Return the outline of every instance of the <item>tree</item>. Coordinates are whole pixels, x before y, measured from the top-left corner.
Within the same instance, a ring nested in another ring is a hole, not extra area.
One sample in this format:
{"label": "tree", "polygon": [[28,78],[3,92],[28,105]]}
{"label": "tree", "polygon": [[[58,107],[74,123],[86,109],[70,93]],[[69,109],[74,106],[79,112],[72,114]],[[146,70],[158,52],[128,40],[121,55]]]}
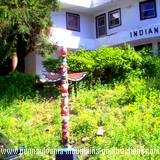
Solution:
{"label": "tree", "polygon": [[31,51],[34,49],[36,43],[39,39],[42,32],[47,31],[47,29],[51,24],[50,16],[52,11],[55,11],[58,7],[58,1],[56,0],[0,0],[0,65],[4,65],[5,60],[13,55],[13,53],[17,53],[19,59],[23,61],[24,57]]}

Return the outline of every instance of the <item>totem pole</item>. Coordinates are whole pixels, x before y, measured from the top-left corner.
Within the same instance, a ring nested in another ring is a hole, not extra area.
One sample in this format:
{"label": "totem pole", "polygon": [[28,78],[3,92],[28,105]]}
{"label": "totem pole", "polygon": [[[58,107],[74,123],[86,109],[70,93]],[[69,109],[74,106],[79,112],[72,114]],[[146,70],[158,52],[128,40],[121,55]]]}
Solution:
{"label": "totem pole", "polygon": [[67,67],[67,50],[63,48],[60,51],[61,64],[60,69],[60,73],[56,74],[57,73],[49,73],[45,75],[48,80],[52,82],[56,82],[60,80],[61,80],[61,109],[62,127],[62,143],[63,147],[59,150],[58,151],[56,155],[56,160],[76,160],[77,155],[76,154],[75,150],[72,148],[70,148],[69,141],[69,114],[68,97],[69,93],[68,92],[69,83],[68,82],[69,80],[72,81],[76,82],[81,80],[87,74],[84,72],[68,74]]}
{"label": "totem pole", "polygon": [[68,132],[69,126],[69,115],[68,98],[68,85],[69,87],[68,80],[67,63],[67,57],[66,59],[67,54],[67,50],[63,49],[62,49],[60,53],[61,59],[60,74],[61,72],[61,109],[62,125],[62,142],[64,147],[67,147],[69,144],[69,130]]}

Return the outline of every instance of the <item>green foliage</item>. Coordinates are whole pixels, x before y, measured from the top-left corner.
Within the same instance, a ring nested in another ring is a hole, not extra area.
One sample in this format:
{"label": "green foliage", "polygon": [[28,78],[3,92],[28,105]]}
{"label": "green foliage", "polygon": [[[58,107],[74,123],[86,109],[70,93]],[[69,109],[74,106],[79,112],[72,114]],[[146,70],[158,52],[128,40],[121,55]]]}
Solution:
{"label": "green foliage", "polygon": [[[60,137],[60,133],[59,126],[61,125],[61,121],[59,115],[60,110],[59,106],[59,102],[54,104],[46,101],[37,102],[36,98],[28,99],[29,98],[18,100],[15,99],[10,106],[9,106],[0,113],[0,125],[1,133],[5,135],[7,135],[7,139],[12,140],[12,145],[14,145],[14,148],[18,148],[20,146],[25,146],[26,148],[31,150],[33,152],[24,154],[24,159],[28,160],[33,159],[48,159],[49,155],[45,154],[47,155],[38,154],[38,149],[47,148],[58,148]],[[2,111],[2,107],[0,106],[1,111]],[[33,150],[31,149],[35,149],[35,151]],[[35,152],[36,150],[37,148],[37,152]],[[53,111],[54,108],[54,113]]]}
{"label": "green foliage", "polygon": [[[147,52],[147,53],[143,51],[139,52],[134,51],[134,49],[130,48],[124,49],[126,50],[119,48],[102,48],[97,50],[92,51],[80,50],[76,52],[70,52],[68,55],[68,63],[69,69],[68,67],[69,72],[73,73],[74,72],[83,72],[83,71],[87,72],[87,75],[88,81],[85,81],[93,84],[98,82],[103,83],[111,82],[114,80],[118,80],[120,81],[130,77],[131,76],[140,76],[138,77],[147,76],[153,76],[153,73],[155,73],[155,68],[156,64],[155,59],[151,56],[151,52]],[[50,55],[49,59],[48,57],[44,60],[43,65],[48,69],[46,70],[51,71],[58,70],[60,65],[59,60],[53,60]]]}
{"label": "green foliage", "polygon": [[[80,91],[76,100],[75,104],[73,104],[72,113],[72,139],[76,138],[77,143],[76,147],[83,146],[90,148],[96,148],[102,150],[119,148],[146,149],[159,149],[158,141],[160,140],[155,138],[159,135],[159,105],[160,101],[159,100],[160,92],[148,84],[147,80],[138,78],[133,78],[123,83],[115,83],[114,86],[115,87],[107,85],[103,86],[99,85],[94,87],[94,89],[85,91]],[[118,154],[113,153],[109,154],[105,154],[89,155],[89,159],[101,159],[99,160],[107,159],[140,159],[158,159],[160,155],[153,154],[155,155],[136,154],[136,158],[134,154]],[[98,126],[102,126],[106,132],[102,137],[96,136]],[[82,137],[87,136],[87,140],[84,145],[79,143]],[[84,132],[85,128],[91,130],[89,131]],[[84,123],[84,126],[82,128],[80,123]],[[87,128],[85,126],[86,123],[84,119],[86,119],[87,123]]]}
{"label": "green foliage", "polygon": [[75,53],[70,53],[68,57],[69,64],[69,68],[71,72],[86,71],[88,72],[88,77],[89,77],[94,81],[100,80],[102,82],[108,82],[114,80],[112,79],[120,80],[124,79],[132,74],[140,76],[144,75],[148,75],[152,73],[153,73],[154,63],[153,58],[152,58],[150,53],[145,54],[143,53],[135,52],[134,49],[130,48],[123,50],[125,49],[115,48],[104,48],[94,51],[90,51],[82,50]]}
{"label": "green foliage", "polygon": [[143,49],[139,52],[137,53],[140,53],[142,58],[143,58],[142,69],[145,69],[145,73],[147,73],[144,75],[152,76],[156,76],[154,75],[157,71],[156,69],[156,65],[158,65],[157,61],[156,63],[158,57],[156,57],[150,56],[153,54],[151,48],[145,48]]}
{"label": "green foliage", "polygon": [[35,89],[36,80],[39,79],[35,76],[25,74],[17,72],[13,73],[8,74],[10,75],[4,76],[0,76],[0,95],[1,99],[9,97],[9,101],[13,100],[15,98],[19,98],[20,96],[24,96],[24,97],[28,96],[32,96],[36,93],[32,91]]}
{"label": "green foliage", "polygon": [[[37,41],[39,36],[38,35],[42,33],[42,31],[46,30],[51,23],[50,16],[51,12],[58,8],[58,1],[56,0],[13,0],[9,1],[5,0],[1,0],[0,3],[0,53],[1,63],[5,60],[7,56],[11,55],[13,51],[15,51],[22,55],[22,54],[26,54],[31,50],[33,50]],[[9,50],[8,48],[7,46],[9,46]]]}
{"label": "green foliage", "polygon": [[46,58],[50,57],[51,53],[52,55],[55,49],[56,51],[56,45],[55,44],[51,44],[48,40],[46,36],[44,36],[44,35],[40,37],[36,44],[36,46],[38,53],[45,57],[48,57]]}
{"label": "green foliage", "polygon": [[43,62],[42,62],[44,67],[46,68],[48,72],[52,72],[57,73],[59,72],[60,64],[60,58],[58,59],[52,59],[54,58],[50,55],[46,55],[48,56],[45,56],[45,58]]}

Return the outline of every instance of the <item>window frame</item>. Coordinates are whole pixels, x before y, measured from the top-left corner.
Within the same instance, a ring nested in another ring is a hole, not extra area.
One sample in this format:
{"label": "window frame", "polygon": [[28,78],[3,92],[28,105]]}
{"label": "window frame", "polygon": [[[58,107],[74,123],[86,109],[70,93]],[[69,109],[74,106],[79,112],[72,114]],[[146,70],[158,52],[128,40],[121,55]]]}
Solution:
{"label": "window frame", "polygon": [[[80,32],[80,15],[75,13],[67,12],[66,13],[66,29],[68,30]],[[77,18],[77,25],[73,26],[72,27],[69,23],[69,16],[73,16]]]}
{"label": "window frame", "polygon": [[[106,14],[104,13],[102,14],[101,14],[95,17],[96,27],[96,38],[100,38],[101,37],[106,36],[107,32],[106,18]],[[100,18],[103,17],[104,19],[104,25],[100,26],[98,24],[98,19]],[[104,27],[105,29],[105,34],[103,35],[99,35],[99,29],[101,28]]]}
{"label": "window frame", "polygon": [[[156,0],[146,0],[148,1],[143,1],[139,3],[139,8],[140,16],[140,20],[144,20],[154,18],[158,17],[157,16],[157,11],[156,4]],[[153,7],[154,11],[154,15],[150,17],[143,17],[143,10],[142,9],[143,5],[148,4],[146,3],[150,3],[151,1],[153,4],[154,9]]]}
{"label": "window frame", "polygon": [[[121,8],[118,8],[114,10],[108,12],[108,25],[109,29],[115,28],[116,27],[121,26],[122,22],[121,21]],[[118,17],[119,21],[119,24],[113,25],[110,24],[111,18],[110,20],[110,15],[115,13],[118,12],[119,14],[119,19]]]}

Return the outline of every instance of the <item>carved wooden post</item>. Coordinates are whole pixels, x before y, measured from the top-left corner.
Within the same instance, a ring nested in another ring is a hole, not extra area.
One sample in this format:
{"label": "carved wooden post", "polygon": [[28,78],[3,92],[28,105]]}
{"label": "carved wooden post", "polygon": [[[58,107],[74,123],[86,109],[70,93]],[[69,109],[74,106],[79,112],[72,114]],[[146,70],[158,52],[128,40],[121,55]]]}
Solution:
{"label": "carved wooden post", "polygon": [[61,74],[61,109],[62,125],[62,142],[64,147],[68,147],[69,143],[69,115],[68,98],[68,85],[69,87],[68,80],[67,63],[67,57],[66,59],[67,54],[67,50],[63,48],[62,48],[60,52],[61,60],[60,72]]}
{"label": "carved wooden post", "polygon": [[69,147],[69,114],[68,97],[69,93],[68,92],[69,83],[68,82],[67,59],[67,50],[63,48],[62,48],[60,52],[61,60],[60,72],[61,82],[61,108],[62,126],[62,138],[63,148],[59,149],[60,153],[58,152],[56,155],[56,160],[75,160],[77,159],[77,155],[74,149]]}
{"label": "carved wooden post", "polygon": [[47,79],[52,82],[62,81],[61,82],[61,108],[62,126],[62,143],[63,147],[60,149],[58,151],[56,155],[56,160],[76,160],[77,158],[76,150],[72,148],[70,148],[69,141],[69,115],[68,96],[69,96],[68,89],[69,85],[68,80],[73,81],[74,81],[76,85],[76,81],[77,82],[84,78],[86,74],[85,72],[73,73],[68,74],[67,67],[67,50],[63,48],[60,50],[61,64],[60,69],[60,73],[51,73],[45,74],[46,78]]}

